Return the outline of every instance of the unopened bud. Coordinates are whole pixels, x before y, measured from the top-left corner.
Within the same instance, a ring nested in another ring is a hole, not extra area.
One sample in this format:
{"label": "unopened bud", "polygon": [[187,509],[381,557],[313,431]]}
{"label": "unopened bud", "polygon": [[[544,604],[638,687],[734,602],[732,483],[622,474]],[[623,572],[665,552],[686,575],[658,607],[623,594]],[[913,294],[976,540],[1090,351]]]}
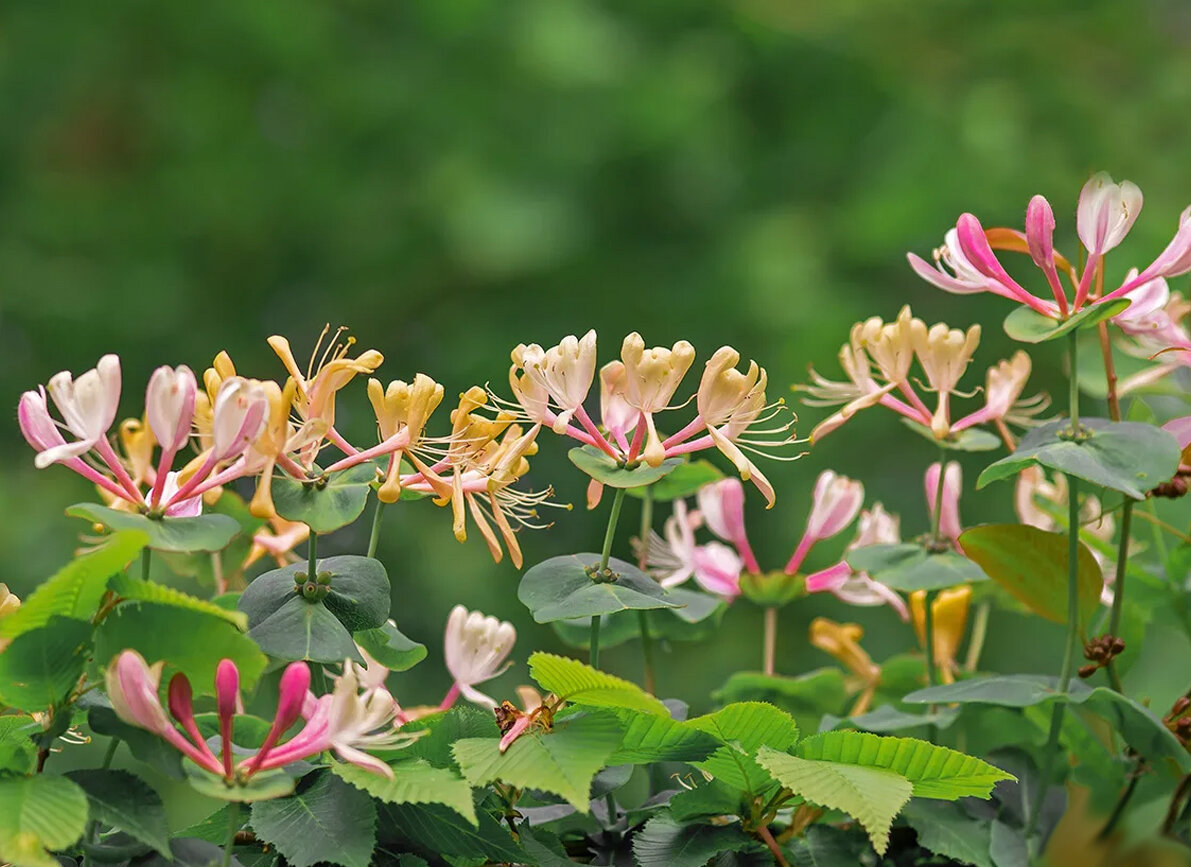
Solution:
{"label": "unopened bud", "polygon": [[322,571],[317,574],[316,580],[319,585],[330,586],[333,575],[330,571]]}
{"label": "unopened bud", "polygon": [[1090,664],[1081,667],[1078,671],[1078,676],[1084,679],[1088,678],[1095,674],[1099,667],[1094,664]]}

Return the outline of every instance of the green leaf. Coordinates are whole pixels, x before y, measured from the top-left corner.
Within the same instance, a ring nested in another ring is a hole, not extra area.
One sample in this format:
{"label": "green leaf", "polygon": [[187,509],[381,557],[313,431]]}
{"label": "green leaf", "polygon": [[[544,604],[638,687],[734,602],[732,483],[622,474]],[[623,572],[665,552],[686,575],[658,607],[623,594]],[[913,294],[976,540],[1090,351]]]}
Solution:
{"label": "green leaf", "polygon": [[694,728],[683,722],[654,714],[622,709],[615,712],[624,730],[620,746],[609,760],[609,764],[645,764],[664,761],[696,762],[708,758],[720,745],[720,741],[712,734]]}
{"label": "green leaf", "polygon": [[847,563],[857,571],[864,572],[895,590],[910,592],[921,590],[939,590],[958,585],[985,581],[989,578],[975,562],[952,551],[934,551],[917,544],[906,543],[868,546],[847,553]]}
{"label": "green leaf", "polygon": [[760,702],[738,702],[727,706],[713,713],[691,719],[686,723],[687,727],[709,733],[725,744],[735,743],[748,753],[755,752],[760,746],[765,745],[781,750],[786,750],[798,740],[798,730],[794,720],[790,715],[771,705]]}
{"label": "green leaf", "polygon": [[378,627],[356,631],[353,636],[355,642],[380,664],[391,671],[402,672],[410,669],[426,657],[427,651],[425,645],[414,641],[402,634],[393,621],[388,621]]}
{"label": "green leaf", "polygon": [[1028,466],[1038,465],[1074,476],[1098,486],[1121,492],[1134,499],[1145,499],[1147,491],[1171,478],[1177,470],[1181,454],[1174,436],[1158,427],[1136,422],[1112,422],[1105,419],[1081,419],[1081,428],[1086,434],[1081,440],[1065,439],[1061,434],[1070,431],[1070,422],[1062,419],[1037,426],[1026,433],[1015,452],[985,468],[978,479],[976,488],[981,488],[990,482],[1016,475]]}
{"label": "green leaf", "polygon": [[[723,471],[707,460],[700,459],[687,461],[672,470],[662,478],[648,487],[655,502],[670,501],[695,495],[699,489],[706,485],[724,478]],[[630,487],[627,492],[630,496],[641,498],[645,496],[646,487]]]}
{"label": "green leaf", "polygon": [[29,716],[17,714],[0,715],[0,771],[11,771],[21,775],[30,773],[35,769],[37,748],[31,737],[42,732],[41,725]]}
{"label": "green leaf", "polygon": [[6,861],[18,867],[59,867],[59,862],[46,851],[61,850],[71,846],[83,835],[88,817],[88,804],[86,795],[78,785],[61,776],[38,775],[30,777],[0,777],[0,853]]}
{"label": "green leaf", "polygon": [[[1059,623],[1066,623],[1068,616],[1068,560],[1069,542],[1066,534],[1049,532],[1024,524],[979,525],[962,533],[959,542],[966,554],[1009,593],[1037,614]],[[1090,550],[1080,542],[1078,550],[1077,568],[1080,623],[1087,624],[1099,606],[1103,580],[1099,565]]]}
{"label": "green leaf", "polygon": [[408,759],[389,764],[395,774],[392,780],[355,765],[341,762],[332,765],[332,772],[351,785],[384,802],[395,804],[418,803],[424,804],[435,803],[447,806],[476,826],[477,822],[470,786],[454,771],[435,767],[422,759]]}
{"label": "green leaf", "polygon": [[365,509],[373,482],[377,477],[375,466],[368,462],[354,466],[319,482],[304,482],[285,477],[275,479],[272,491],[276,511],[282,518],[307,524],[315,533],[326,534],[354,522]]}
{"label": "green leaf", "polygon": [[186,778],[192,788],[201,794],[219,800],[241,803],[261,802],[284,797],[292,793],[295,785],[295,779],[283,769],[278,769],[256,773],[245,782],[229,784],[223,777],[205,770],[187,760],[182,763]]}
{"label": "green leaf", "polygon": [[856,819],[865,829],[877,853],[883,855],[888,847],[890,829],[894,818],[911,797],[913,786],[905,777],[889,770],[799,758],[763,746],[757,756],[758,763],[765,768],[786,788],[808,801],[823,807],[840,810]]}
{"label": "green leaf", "polygon": [[975,867],[994,867],[989,851],[991,843],[990,827],[988,822],[974,819],[956,805],[925,801],[912,801],[903,812],[903,819],[917,832],[919,845],[938,855]]}
{"label": "green leaf", "polygon": [[126,573],[119,573],[111,578],[108,584],[109,589],[125,599],[160,603],[213,615],[226,620],[242,631],[247,628],[247,617],[240,612],[232,611],[210,602],[165,585],[136,578]]}
{"label": "green leaf", "polygon": [[138,727],[133,726],[119,719],[104,696],[93,692],[83,696],[79,706],[87,699],[92,702],[88,710],[87,725],[95,734],[118,738],[126,743],[134,757],[176,781],[186,778],[182,765],[182,756],[177,750],[158,736]]}
{"label": "green leaf", "polygon": [[426,734],[402,750],[402,757],[421,758],[437,768],[458,768],[451,747],[454,742],[466,738],[488,738],[501,736],[493,713],[470,705],[458,704],[446,713],[411,721],[403,727],[403,731],[427,730]]}
{"label": "green leaf", "polygon": [[309,601],[299,595],[291,594],[281,607],[264,619],[252,625],[248,635],[269,656],[285,660],[303,660],[322,663],[341,663],[346,659],[363,662],[352,635],[335,616],[320,601]]}
{"label": "green leaf", "polygon": [[559,795],[583,814],[589,812],[589,796],[592,780],[620,744],[621,732],[617,719],[609,713],[593,713],[556,721],[553,731],[546,733],[532,729],[512,743],[505,753],[499,753],[499,738],[464,739],[454,743],[453,752],[468,782],[476,787],[499,780],[519,788],[534,788]]}
{"label": "green leaf", "polygon": [[210,842],[221,844],[226,841],[230,820],[230,810],[235,809],[240,810],[239,806],[227,803],[203,819],[177,832],[176,838],[194,838]]}
{"label": "green leaf", "polygon": [[[741,814],[748,809],[742,802],[746,796],[741,789],[725,784],[717,779],[707,780],[699,774],[681,777],[684,786],[670,798],[667,806],[672,817],[684,822],[696,818]],[[759,766],[756,766],[759,773],[764,773]]]}
{"label": "green leaf", "polygon": [[168,665],[162,682],[167,682],[175,670],[187,676],[196,695],[212,695],[215,670],[221,658],[229,658],[238,666],[243,690],[251,690],[268,662],[255,643],[226,620],[211,614],[152,602],[128,602],[117,606],[95,632],[96,661],[105,666],[117,654],[126,649],[136,650],[151,664],[164,659]]}
{"label": "green leaf", "polygon": [[678,821],[667,811],[661,811],[647,822],[633,838],[633,853],[636,863],[642,867],[701,867],[720,851],[747,852],[765,851],[763,845],[743,831],[738,824],[723,826],[700,824],[685,824]]}
{"label": "green leaf", "polygon": [[[709,639],[718,630],[728,606],[716,597],[701,591],[676,586],[667,590],[667,600],[682,606],[644,611],[651,639],[673,641],[696,641]],[[601,625],[601,647],[606,649],[640,638],[640,614],[636,611],[620,611],[604,616]],[[570,647],[586,650],[589,644],[591,617],[551,621],[551,626],[560,639]]]}
{"label": "green leaf", "polygon": [[53,615],[45,624],[18,635],[0,656],[0,704],[31,712],[43,711],[62,701],[76,685],[82,675],[91,641],[92,627],[89,622]]}
{"label": "green leaf", "polygon": [[404,804],[400,805],[381,803],[379,807],[380,833],[393,835],[402,841],[409,841],[437,859],[446,856],[473,859],[478,859],[479,863],[496,862],[524,863],[526,854],[516,843],[502,825],[486,812],[477,813],[478,828],[450,809],[439,805]]}
{"label": "green leaf", "polygon": [[1057,320],[1043,315],[1025,306],[1018,307],[1007,316],[1003,324],[1006,335],[1017,341],[1034,344],[1057,339],[1076,329],[1090,328],[1118,314],[1128,307],[1131,302],[1125,297],[1087,307],[1064,320]]}
{"label": "green leaf", "polygon": [[553,557],[530,568],[522,577],[518,591],[518,598],[532,613],[536,622],[543,623],[555,620],[594,616],[632,609],[676,608],[680,604],[670,600],[669,594],[654,580],[631,564],[612,557],[607,567],[617,576],[613,581],[594,581],[589,570],[598,566],[602,556],[591,552]]}
{"label": "green leaf", "polygon": [[585,446],[570,449],[567,456],[575,466],[597,481],[614,488],[631,488],[651,485],[675,470],[684,463],[682,458],[669,458],[656,468],[642,462],[630,469],[619,464],[604,452],[593,446]]}
{"label": "green leaf", "polygon": [[572,704],[603,707],[632,709],[669,718],[670,714],[663,703],[629,681],[604,673],[576,660],[536,651],[528,660],[531,676],[545,690]]}
{"label": "green leaf", "polygon": [[164,805],[158,793],[144,781],[128,771],[107,769],[89,769],[69,772],[66,776],[81,787],[87,796],[90,819],[100,821],[127,834],[169,858],[169,832]]}
{"label": "green leaf", "polygon": [[206,514],[194,517],[171,517],[151,518],[145,515],[121,511],[90,503],[71,505],[66,511],[67,516],[81,518],[104,526],[113,531],[135,530],[145,533],[148,538],[148,548],[166,552],[216,552],[227,546],[240,531],[240,526],[233,518],[219,514]]}
{"label": "green leaf", "polygon": [[822,715],[840,713],[848,697],[843,674],[838,667],[825,667],[794,677],[773,676],[755,672],[736,672],[711,696],[718,702],[725,703],[745,701],[760,701],[770,703],[790,713],[806,728],[813,729]]}
{"label": "green leaf", "polygon": [[[984,703],[1018,708],[1031,706],[1060,696],[1056,678],[1042,675],[1019,674],[984,676],[963,680],[950,684],[929,687],[907,694],[903,700],[908,703],[944,704],[957,703]],[[1073,694],[1087,690],[1086,685],[1074,680],[1070,688]]]}
{"label": "green leaf", "polygon": [[1001,439],[991,432],[973,427],[964,430],[957,434],[953,433],[942,439],[938,439],[930,428],[908,418],[902,418],[902,422],[911,430],[943,449],[966,452],[978,452],[994,450],[1000,448],[1002,444]]}
{"label": "green leaf", "polygon": [[859,765],[890,770],[911,781],[915,797],[953,800],[962,797],[988,798],[994,785],[1001,780],[1016,780],[1013,776],[977,758],[918,739],[886,736],[854,731],[832,731],[809,737],[798,743],[796,753],[801,758]]}
{"label": "green leaf", "polygon": [[293,867],[308,867],[323,862],[350,867],[369,867],[376,839],[376,811],[370,796],[328,772],[321,771],[304,778],[302,788],[291,797],[252,804],[251,825],[258,838],[275,846]]}
{"label": "green leaf", "polygon": [[853,867],[865,863],[868,847],[861,837],[839,828],[823,824],[817,824],[807,828],[803,838],[790,841],[791,867]]}
{"label": "green leaf", "polygon": [[0,620],[0,638],[13,638],[22,633],[46,624],[51,616],[56,615],[84,620],[90,619],[96,610],[107,588],[107,581],[110,576],[121,571],[138,555],[148,542],[147,534],[135,530],[115,533],[99,546],[75,558],[34,590],[22,603],[20,608]]}
{"label": "green leaf", "polygon": [[537,867],[574,867],[575,862],[570,858],[558,837],[542,828],[533,828],[528,821],[523,821],[518,827],[518,834],[521,845]]}

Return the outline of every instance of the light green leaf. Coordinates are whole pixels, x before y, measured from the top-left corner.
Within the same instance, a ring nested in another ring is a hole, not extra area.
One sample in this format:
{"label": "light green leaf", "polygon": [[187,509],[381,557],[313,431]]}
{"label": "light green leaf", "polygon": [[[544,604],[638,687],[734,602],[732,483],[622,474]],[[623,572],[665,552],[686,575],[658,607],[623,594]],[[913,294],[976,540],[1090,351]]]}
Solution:
{"label": "light green leaf", "polygon": [[699,459],[685,462],[671,471],[661,479],[646,487],[630,487],[627,492],[629,496],[644,498],[646,489],[650,491],[652,499],[656,502],[670,501],[695,495],[701,487],[724,478],[723,472],[710,461]]}
{"label": "light green leaf", "polygon": [[892,821],[911,797],[913,786],[908,779],[890,770],[799,758],[763,746],[757,756],[758,763],[765,768],[786,788],[810,802],[824,807],[840,810],[856,819],[865,829],[877,853],[883,855],[887,848]]}
{"label": "light green leaf", "polygon": [[621,733],[619,722],[612,714],[596,713],[556,721],[553,732],[546,733],[532,729],[515,741],[503,755],[499,751],[499,738],[463,739],[454,743],[453,752],[468,782],[476,787],[498,780],[522,788],[534,788],[560,795],[580,812],[589,812],[589,794],[592,780],[620,743]]}
{"label": "light green leaf", "polygon": [[148,537],[141,531],[132,530],[115,533],[98,547],[75,558],[43,583],[23,601],[19,609],[0,620],[0,638],[12,638],[22,633],[43,625],[54,615],[87,620],[93,615],[107,588],[108,577],[121,571],[138,555],[148,542]]}
{"label": "light green leaf", "polygon": [[86,769],[69,772],[66,776],[81,787],[87,795],[90,817],[122,831],[151,847],[166,858],[170,857],[168,828],[165,808],[159,795],[149,784],[128,771],[109,769]]}
{"label": "light green leaf", "polygon": [[32,772],[35,766],[37,748],[31,738],[34,734],[42,734],[43,728],[32,717],[21,714],[7,714],[0,717],[0,771],[11,771],[21,775]]}
{"label": "light green leaf", "polygon": [[666,459],[659,467],[652,467],[642,462],[631,468],[620,465],[607,454],[594,446],[583,446],[570,449],[567,456],[575,466],[597,481],[614,488],[630,488],[646,486],[655,483],[683,464],[683,459],[679,457]]}
{"label": "light green leaf", "polygon": [[108,584],[109,589],[125,599],[160,603],[210,614],[228,621],[242,631],[247,629],[247,617],[240,612],[229,610],[210,602],[165,585],[136,578],[126,573],[119,573],[111,578]]}
{"label": "light green leaf", "polygon": [[669,712],[663,703],[629,681],[601,672],[579,661],[547,653],[536,652],[528,659],[531,677],[545,690],[572,704],[600,707],[627,708],[662,716],[669,717]]}
{"label": "light green leaf", "polygon": [[0,856],[17,867],[59,867],[59,862],[46,851],[62,850],[76,843],[84,832],[88,818],[88,804],[86,795],[78,785],[61,776],[38,775],[31,777],[0,777]]}
{"label": "light green leaf", "polygon": [[291,797],[254,803],[251,810],[251,826],[258,837],[276,847],[293,867],[308,867],[323,862],[349,867],[369,867],[376,840],[376,810],[370,797],[326,770],[304,777],[302,788]]}
{"label": "light green leaf", "polygon": [[947,800],[970,796],[988,799],[994,785],[1001,780],[1015,780],[1013,776],[977,758],[918,739],[886,736],[854,731],[833,731],[811,736],[798,743],[796,753],[801,758],[859,765],[891,770],[911,781],[914,796]]}
{"label": "light green leaf", "polygon": [[145,515],[117,510],[95,504],[81,503],[66,508],[67,516],[81,518],[107,527],[113,531],[129,530],[142,532],[148,536],[148,547],[165,552],[216,552],[227,546],[240,531],[240,525],[230,516],[219,514],[205,514],[194,517],[171,517],[151,518]]}
{"label": "light green leaf", "polygon": [[89,622],[53,615],[45,624],[18,635],[0,656],[0,703],[29,712],[42,711],[63,700],[78,682],[83,672],[92,636],[92,628]]}
{"label": "light green leaf", "polygon": [[701,867],[719,852],[753,852],[766,851],[759,841],[745,833],[738,824],[722,826],[703,824],[687,824],[676,821],[668,811],[662,811],[649,820],[633,838],[633,855],[639,867]]}
{"label": "light green leaf", "polygon": [[674,761],[693,762],[705,759],[721,746],[720,741],[711,734],[694,728],[683,722],[654,714],[622,709],[615,712],[624,729],[621,745],[609,760],[609,765],[624,764],[645,764],[662,761]]}
{"label": "light green leaf", "polygon": [[392,780],[353,764],[339,762],[332,766],[333,773],[353,786],[384,802],[396,804],[417,803],[435,803],[447,806],[475,825],[477,821],[470,786],[454,771],[435,767],[422,759],[407,759],[389,764],[395,774]]}
{"label": "light green leaf", "polygon": [[748,753],[753,753],[763,744],[779,750],[786,750],[798,740],[798,729],[792,717],[774,706],[760,702],[736,702],[710,714],[694,718],[686,723],[687,727],[711,734],[726,744],[735,743]]}
{"label": "light green leaf", "polygon": [[1004,321],[1003,326],[1006,334],[1016,341],[1034,344],[1057,339],[1076,329],[1086,329],[1119,314],[1131,304],[1130,299],[1119,298],[1089,306],[1065,319],[1060,320],[1045,316],[1025,306],[1020,306],[1011,312]]}
{"label": "light green leaf", "polygon": [[1001,447],[1003,441],[996,435],[983,429],[972,427],[966,429],[957,434],[953,433],[942,439],[937,438],[932,430],[927,426],[917,422],[912,419],[902,417],[902,422],[911,430],[933,443],[939,448],[956,451],[971,452],[991,451]]}

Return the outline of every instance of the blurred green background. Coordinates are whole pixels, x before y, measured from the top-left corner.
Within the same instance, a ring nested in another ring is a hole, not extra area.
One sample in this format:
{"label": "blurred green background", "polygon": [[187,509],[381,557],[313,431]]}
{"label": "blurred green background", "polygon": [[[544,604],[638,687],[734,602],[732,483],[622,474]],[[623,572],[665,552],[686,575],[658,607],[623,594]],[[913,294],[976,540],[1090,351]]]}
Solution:
{"label": "blurred green background", "polygon": [[[905,302],[926,319],[986,326],[970,385],[1011,349],[998,324],[1009,308],[1001,299],[947,296],[916,279],[904,262],[907,249],[926,255],[962,210],[975,210],[988,225],[1020,224],[1028,196],[1041,191],[1054,203],[1065,248],[1070,250],[1076,194],[1089,173],[1101,168],[1142,185],[1148,204],[1115,268],[1149,260],[1165,243],[1191,193],[1191,9],[1178,0],[840,2],[641,0],[441,0],[171,4],[133,0],[95,4],[8,0],[0,12],[0,400],[14,409],[20,393],[65,368],[79,373],[107,351],[123,357],[126,413],[139,413],[144,384],[154,365],[186,363],[200,371],[223,348],[249,376],[283,375],[264,338],[282,332],[302,356],[325,323],[349,325],[363,346],[383,350],[385,381],[427,371],[454,393],[477,381],[503,387],[511,347],[597,328],[607,361],[632,329],[652,344],[691,339],[703,359],[725,342],[768,367],[772,397],[784,396],[812,363],[831,377],[850,323],[871,314],[891,318]],[[477,533],[463,546],[452,540],[449,515],[424,500],[388,510],[381,552],[394,584],[394,615],[405,632],[431,646],[430,660],[394,684],[403,704],[437,700],[446,685],[439,644],[446,613],[457,601],[515,621],[521,631],[516,668],[491,690],[500,696],[527,677],[523,662],[534,647],[560,647],[550,629],[533,625],[516,600],[517,572],[507,561],[493,566]],[[901,512],[907,533],[925,530],[920,474],[934,452],[887,414],[873,411],[826,440],[801,462],[767,466],[779,494],[775,510],[751,497],[750,530],[763,562],[780,567],[800,534],[814,477],[827,466],[864,480],[871,498]],[[62,467],[36,473],[11,409],[0,434],[0,579],[23,591],[67,559],[82,528],[62,508],[94,493]],[[707,706],[707,692],[735,669],[759,666],[759,611],[739,603],[714,640],[661,658],[661,690]],[[888,610],[851,610],[831,599],[812,599],[784,610],[778,669],[790,674],[830,662],[805,644],[806,624],[816,613],[863,621],[876,657],[908,647],[910,634]],[[1003,670],[1054,670],[1059,629],[998,613],[988,652]],[[522,534],[527,563],[598,545],[605,518],[575,508],[547,532]],[[568,444],[546,434],[530,480],[581,506],[585,479],[564,458]],[[1009,518],[1012,492],[1005,483],[973,495],[980,456],[967,461],[967,521]],[[363,442],[373,425],[360,381],[341,402],[342,428]],[[1056,347],[1035,352],[1035,386],[1061,391]],[[637,678],[637,648],[609,650],[605,667]],[[361,550],[363,525],[330,539],[329,550]],[[804,409],[801,433],[825,413]],[[626,525],[616,551],[628,554]],[[831,563],[825,549],[809,565]]]}

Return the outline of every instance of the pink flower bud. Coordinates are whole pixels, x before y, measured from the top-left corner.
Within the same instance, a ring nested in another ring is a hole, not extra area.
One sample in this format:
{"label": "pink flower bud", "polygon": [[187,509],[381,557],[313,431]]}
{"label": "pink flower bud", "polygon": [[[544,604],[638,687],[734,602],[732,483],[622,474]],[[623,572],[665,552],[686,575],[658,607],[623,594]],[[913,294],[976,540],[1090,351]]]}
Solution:
{"label": "pink flower bud", "polygon": [[1031,258],[1038,267],[1044,270],[1054,268],[1053,234],[1055,226],[1054,213],[1049,203],[1042,195],[1035,195],[1030,201],[1027,209],[1025,227],[1028,247]]}
{"label": "pink flower bud", "polygon": [[862,483],[826,470],[818,478],[814,489],[812,509],[807,522],[806,535],[816,542],[834,536],[846,528],[856,517],[864,501],[864,488]]}
{"label": "pink flower bud", "polygon": [[106,684],[108,696],[117,715],[126,722],[160,735],[173,730],[158,697],[158,690],[164,662],[149,666],[140,654],[132,650],[124,650],[108,668],[106,674]]}
{"label": "pink flower bud", "polygon": [[172,369],[167,366],[158,367],[151,376],[146,390],[146,414],[149,426],[164,451],[175,452],[182,448],[189,439],[193,420],[197,386],[196,379],[190,368],[183,365]]}
{"label": "pink flower bud", "polygon": [[1143,200],[1141,190],[1128,180],[1116,185],[1107,173],[1101,172],[1092,176],[1081,190],[1077,210],[1077,231],[1081,241],[1091,256],[1099,256],[1116,247],[1129,232],[1141,209]]}
{"label": "pink flower bud", "polygon": [[217,667],[215,678],[215,689],[217,712],[221,718],[229,718],[236,714],[239,698],[239,675],[238,668],[232,660],[225,658],[220,661]]}
{"label": "pink flower bud", "polygon": [[18,404],[18,421],[21,432],[29,444],[40,453],[54,447],[64,445],[65,441],[48,411],[44,389],[25,391]]}
{"label": "pink flower bud", "polygon": [[744,518],[744,486],[738,479],[729,477],[702,487],[697,494],[698,505],[708,528],[716,535],[725,541],[735,545],[741,539],[746,537]]}
{"label": "pink flower bud", "polygon": [[[959,498],[962,487],[962,470],[957,462],[952,461],[947,464],[943,481],[941,512],[939,519],[939,530],[944,539],[955,541],[962,531],[962,527],[959,514]],[[936,462],[927,469],[924,480],[928,507],[932,521],[934,520],[939,481],[940,463]]]}
{"label": "pink flower bud", "polygon": [[717,542],[712,542],[695,547],[692,559],[695,581],[706,590],[730,602],[740,594],[740,580],[742,565],[740,558],[732,548]]}
{"label": "pink flower bud", "polygon": [[308,666],[303,662],[292,662],[284,671],[279,684],[279,700],[274,722],[280,733],[288,729],[301,716],[311,680],[311,676]]}

